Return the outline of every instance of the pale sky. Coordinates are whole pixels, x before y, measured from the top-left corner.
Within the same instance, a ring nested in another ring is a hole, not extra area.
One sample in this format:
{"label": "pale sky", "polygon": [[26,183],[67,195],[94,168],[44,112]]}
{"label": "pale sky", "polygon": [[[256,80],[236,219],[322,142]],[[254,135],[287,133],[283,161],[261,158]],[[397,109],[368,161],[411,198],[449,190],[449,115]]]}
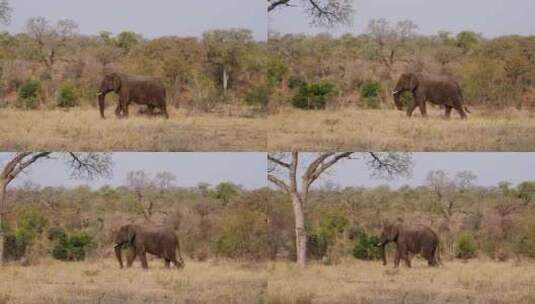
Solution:
{"label": "pale sky", "polygon": [[[163,171],[171,172],[177,177],[176,186],[188,187],[195,186],[202,181],[213,185],[223,182],[230,182],[241,185],[250,190],[267,186],[265,177],[266,167],[266,153],[260,153],[146,153],[140,152],[138,153],[113,153],[114,168],[112,177],[108,179],[101,179],[92,181],[71,179],[62,160],[43,160],[31,166],[27,172],[20,176],[13,182],[13,186],[19,186],[29,181],[44,186],[63,186],[70,187],[80,185],[88,185],[95,188],[105,185],[121,186],[125,183],[127,173],[131,171],[143,170],[153,177],[157,173]],[[8,157],[13,155],[9,153],[0,153],[0,167],[2,167]]]}
{"label": "pale sky", "polygon": [[370,170],[365,166],[365,162],[358,160],[349,160],[337,165],[318,181],[316,185],[320,186],[330,183],[342,186],[376,186],[385,184],[395,188],[404,185],[416,186],[424,184],[427,173],[432,170],[444,170],[452,178],[457,172],[465,170],[471,171],[476,174],[478,178],[475,184],[482,186],[495,186],[503,180],[515,184],[524,181],[535,181],[535,153],[487,153],[473,152],[465,153],[447,152],[445,153],[413,153],[412,156],[414,165],[411,178],[402,178],[392,181],[374,179],[370,177]]}
{"label": "pale sky", "polygon": [[392,0],[354,0],[355,13],[352,26],[330,30],[323,28],[314,28],[310,26],[307,18],[300,7],[287,7],[271,13],[269,23],[270,29],[283,33],[304,33],[311,34],[323,32],[330,32],[335,35],[347,32],[357,34],[364,33],[371,18],[384,18],[393,23],[404,19],[410,19],[419,26],[418,32],[422,34],[434,34],[442,30],[449,31],[455,33],[465,30],[470,30],[480,33],[489,38],[508,34],[531,35],[535,34],[535,19],[533,15],[535,11],[535,0],[529,0]]}
{"label": "pale sky", "polygon": [[54,22],[66,18],[72,19],[78,23],[81,34],[97,34],[104,29],[116,33],[126,30],[137,32],[148,38],[152,38],[166,35],[189,36],[200,36],[204,31],[216,29],[245,28],[253,31],[256,40],[266,40],[267,17],[265,0],[156,0],[149,1],[135,0],[22,0],[9,0],[10,4],[13,8],[12,21],[7,30],[11,32],[23,32],[27,20],[32,17],[42,16]]}

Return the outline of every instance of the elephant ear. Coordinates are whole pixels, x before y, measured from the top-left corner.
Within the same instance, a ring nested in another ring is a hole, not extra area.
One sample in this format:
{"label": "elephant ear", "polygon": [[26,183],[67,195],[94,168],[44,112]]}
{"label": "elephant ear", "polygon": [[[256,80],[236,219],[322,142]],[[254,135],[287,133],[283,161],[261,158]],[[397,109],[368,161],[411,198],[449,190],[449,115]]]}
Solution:
{"label": "elephant ear", "polygon": [[113,89],[116,93],[118,93],[122,85],[122,77],[117,73],[112,73],[111,76],[112,77]]}
{"label": "elephant ear", "polygon": [[133,243],[136,236],[136,229],[134,225],[128,225],[127,232],[127,238],[129,242],[129,243]]}
{"label": "elephant ear", "polygon": [[420,82],[420,76],[416,74],[412,73],[408,75],[409,81],[409,86],[412,91],[413,91],[419,86]]}

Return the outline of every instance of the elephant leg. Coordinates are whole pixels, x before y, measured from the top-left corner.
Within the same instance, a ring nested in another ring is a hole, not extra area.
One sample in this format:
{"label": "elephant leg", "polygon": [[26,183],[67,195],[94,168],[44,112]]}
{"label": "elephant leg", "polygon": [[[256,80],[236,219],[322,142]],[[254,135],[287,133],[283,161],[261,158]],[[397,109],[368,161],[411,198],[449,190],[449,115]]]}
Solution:
{"label": "elephant leg", "polygon": [[169,269],[170,267],[170,259],[166,258],[164,258],[165,267]]}
{"label": "elephant leg", "polygon": [[446,119],[450,119],[451,115],[452,107],[448,105],[445,105],[445,117]]}
{"label": "elephant leg", "polygon": [[127,267],[131,267],[136,257],[136,252],[135,248],[131,248],[129,251],[127,258]]}
{"label": "elephant leg", "polygon": [[425,100],[423,103],[422,101],[419,105],[420,112],[423,117],[427,117],[426,104]]}
{"label": "elephant leg", "polygon": [[460,114],[461,118],[462,119],[466,119],[467,117],[467,116],[462,106],[460,105],[456,107],[456,111]]}
{"label": "elephant leg", "polygon": [[164,102],[163,105],[162,103],[160,107],[161,115],[163,115],[167,120],[169,117],[166,107],[166,105]]}
{"label": "elephant leg", "polygon": [[411,268],[411,257],[409,253],[408,252],[404,254],[404,259],[407,267],[410,268]]}
{"label": "elephant leg", "polygon": [[139,255],[141,262],[143,270],[144,269],[148,269],[148,265],[146,256],[146,252],[142,251]]}
{"label": "elephant leg", "polygon": [[399,247],[396,251],[394,261],[394,267],[397,268],[399,267],[400,259],[400,252]]}
{"label": "elephant leg", "polygon": [[122,108],[120,103],[119,102],[116,108],[115,113],[115,114],[117,118],[120,118],[122,115]]}
{"label": "elephant leg", "polygon": [[411,117],[413,112],[417,106],[419,104],[415,102],[414,103],[410,105],[407,111],[407,116],[410,117]]}

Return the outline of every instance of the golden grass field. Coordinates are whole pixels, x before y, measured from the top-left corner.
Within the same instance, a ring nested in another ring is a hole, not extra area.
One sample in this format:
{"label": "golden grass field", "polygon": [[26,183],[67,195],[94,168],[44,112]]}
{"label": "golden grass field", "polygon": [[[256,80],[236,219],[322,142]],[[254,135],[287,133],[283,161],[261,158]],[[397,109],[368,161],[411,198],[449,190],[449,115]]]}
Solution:
{"label": "golden grass field", "polygon": [[0,304],[42,304],[59,304],[98,303],[102,304],[139,303],[171,303],[176,304],[219,303],[224,304],[229,303],[263,303],[267,288],[266,273],[262,265],[251,265],[226,262],[198,262],[186,261],[186,266],[183,270],[165,269],[161,260],[149,261],[149,271],[141,270],[139,262],[135,262],[131,269],[120,270],[115,259],[106,259],[102,261],[88,262],[61,262],[53,260],[43,260],[38,265],[25,267],[10,265],[0,268]]}
{"label": "golden grass field", "polygon": [[226,115],[196,113],[191,115],[181,110],[170,111],[170,119],[137,115],[132,108],[130,119],[117,119],[109,108],[106,120],[101,120],[97,109],[85,109],[78,108],[67,111],[59,110],[25,111],[10,109],[0,109],[0,151],[42,150],[99,151],[246,151],[265,150],[267,138],[265,128],[265,118],[230,117]]}
{"label": "golden grass field", "polygon": [[504,263],[489,261],[472,261],[465,263],[456,261],[446,262],[440,268],[430,268],[421,261],[414,260],[413,268],[409,269],[404,266],[394,270],[392,264],[384,266],[379,262],[360,262],[353,259],[334,266],[312,265],[304,270],[298,270],[295,265],[287,263],[273,263],[268,266],[269,285],[268,294],[270,304],[344,303],[361,304],[438,304],[448,303],[461,304],[528,304],[535,303],[535,264],[510,262]]}
{"label": "golden grass field", "polygon": [[378,262],[365,262],[349,259],[337,265],[328,266],[311,263],[305,270],[299,269],[291,262],[245,263],[222,261],[194,262],[189,260],[184,270],[165,269],[161,260],[149,261],[149,271],[143,271],[137,261],[131,269],[120,270],[115,260],[110,258],[104,260],[81,262],[61,262],[49,259],[41,260],[37,265],[25,267],[14,265],[3,266],[0,270],[0,304],[81,303],[185,303],[189,304],[204,303],[236,304],[247,303],[291,304],[325,303],[386,304],[440,304],[444,303],[469,304],[535,304],[535,262],[499,262],[475,260],[469,262],[451,261],[438,268],[429,268],[420,260],[414,259],[413,268],[409,269],[403,266],[395,270],[391,264],[385,267]]}
{"label": "golden grass field", "polygon": [[369,110],[349,108],[330,111],[306,111],[294,109],[286,109],[275,115],[269,116],[268,151],[288,150],[314,151],[329,150],[378,151],[535,151],[535,113],[524,111],[507,110],[496,112],[483,112],[479,109],[474,109],[465,122],[454,111],[450,120],[444,119],[442,109],[428,107],[428,118],[422,118],[417,109],[412,118],[407,118],[404,112],[390,109],[378,110]]}

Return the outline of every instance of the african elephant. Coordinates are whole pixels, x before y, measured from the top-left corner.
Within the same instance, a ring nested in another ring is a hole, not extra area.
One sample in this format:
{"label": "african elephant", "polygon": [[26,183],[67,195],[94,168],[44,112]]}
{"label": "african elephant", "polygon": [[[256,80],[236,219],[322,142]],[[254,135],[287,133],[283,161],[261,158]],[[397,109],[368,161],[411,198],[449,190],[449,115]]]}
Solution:
{"label": "african elephant", "polygon": [[380,241],[376,246],[382,249],[383,264],[386,265],[385,246],[390,242],[396,243],[395,267],[398,267],[401,259],[405,260],[406,266],[411,267],[411,255],[420,254],[427,260],[429,266],[437,266],[440,259],[439,254],[439,239],[436,233],[428,227],[424,226],[410,227],[406,227],[401,224],[384,224],[382,233],[380,239]]}
{"label": "african elephant", "polygon": [[419,73],[406,73],[401,75],[392,93],[393,95],[396,107],[401,111],[403,110],[400,98],[402,92],[407,91],[412,92],[414,99],[414,103],[408,107],[407,116],[410,117],[417,105],[420,109],[422,116],[426,116],[426,101],[445,106],[445,114],[446,118],[450,118],[451,110],[454,109],[459,113],[462,119],[467,119],[465,111],[469,113],[471,112],[463,105],[464,101],[461,88],[456,80],[448,76],[443,76]]}
{"label": "african elephant", "polygon": [[[130,267],[138,255],[144,269],[148,269],[146,253],[152,254],[164,259],[166,268],[170,268],[170,261],[174,264],[177,269],[183,268],[185,265],[180,252],[180,248],[178,239],[172,230],[162,228],[158,228],[129,224],[121,227],[115,238],[115,253],[121,268],[123,268],[122,255],[121,249],[124,244],[128,244],[130,253],[127,258],[127,267]],[[177,259],[176,250],[178,250],[178,261]]]}
{"label": "african elephant", "polygon": [[128,117],[128,107],[131,102],[142,105],[147,105],[149,111],[152,115],[154,108],[159,108],[161,113],[165,118],[169,117],[166,107],[166,91],[164,85],[157,77],[128,75],[120,73],[110,73],[105,75],[101,83],[100,88],[97,94],[101,117],[105,118],[104,114],[105,98],[106,94],[112,91],[119,95],[119,103],[115,112],[117,117]]}

